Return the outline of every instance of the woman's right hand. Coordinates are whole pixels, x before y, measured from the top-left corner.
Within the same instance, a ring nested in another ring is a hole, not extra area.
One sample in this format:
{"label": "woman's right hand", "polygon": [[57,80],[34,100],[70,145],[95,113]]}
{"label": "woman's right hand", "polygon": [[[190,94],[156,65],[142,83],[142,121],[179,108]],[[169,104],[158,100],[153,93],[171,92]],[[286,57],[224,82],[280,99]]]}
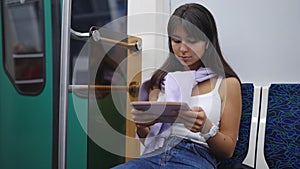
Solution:
{"label": "woman's right hand", "polygon": [[206,114],[202,108],[200,107],[193,107],[191,110],[187,111],[182,111],[180,112],[178,117],[178,121],[182,122],[186,128],[193,132],[202,132],[202,131],[207,120],[207,118]]}

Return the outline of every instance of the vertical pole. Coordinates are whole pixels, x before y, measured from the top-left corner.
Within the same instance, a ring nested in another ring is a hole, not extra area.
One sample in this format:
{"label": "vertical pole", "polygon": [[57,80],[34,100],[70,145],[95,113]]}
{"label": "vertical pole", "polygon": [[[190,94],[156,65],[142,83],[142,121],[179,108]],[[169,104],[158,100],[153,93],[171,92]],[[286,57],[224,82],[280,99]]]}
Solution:
{"label": "vertical pole", "polygon": [[67,128],[68,106],[68,82],[69,64],[70,42],[70,33],[71,11],[71,0],[63,0],[62,13],[62,26],[61,31],[62,29],[61,38],[61,53],[60,58],[61,56],[60,69],[60,91],[59,114],[59,136],[58,145],[58,169],[65,169],[67,165],[66,166],[67,153],[66,155],[67,145]]}

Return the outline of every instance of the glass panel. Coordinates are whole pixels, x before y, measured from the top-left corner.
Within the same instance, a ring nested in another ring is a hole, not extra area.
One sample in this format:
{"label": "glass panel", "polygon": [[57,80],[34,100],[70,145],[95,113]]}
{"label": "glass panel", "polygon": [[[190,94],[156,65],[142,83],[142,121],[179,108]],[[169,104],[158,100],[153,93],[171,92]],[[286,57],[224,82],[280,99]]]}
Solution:
{"label": "glass panel", "polygon": [[[87,144],[87,162],[87,168],[91,169],[102,168],[110,168],[126,161],[128,156],[133,157],[139,154],[139,147],[140,143],[135,139],[135,126],[126,119],[131,109],[129,105],[130,100],[138,99],[136,94],[131,95],[128,91],[138,92],[135,87],[130,90],[129,84],[140,85],[140,74],[134,79],[132,74],[139,72],[141,69],[141,58],[140,54],[133,56],[130,54],[137,52],[135,47],[129,47],[119,46],[113,43],[105,43],[103,40],[95,41],[91,38],[87,42],[76,39],[71,39],[70,56],[71,63],[70,68],[70,82],[72,85],[72,93],[83,98],[88,98],[88,105],[87,124],[83,128],[88,135]],[[74,31],[87,33],[93,25],[101,28],[99,37],[123,42],[125,44],[142,40],[137,38],[126,36],[127,21],[125,16],[127,15],[127,0],[89,0],[85,1],[79,0],[72,0],[72,17],[71,26]],[[77,149],[69,149],[69,151],[78,154]],[[72,153],[68,153],[68,158],[73,159]],[[69,160],[68,164],[73,164],[75,160]],[[136,155],[127,155],[130,151]],[[69,140],[70,145],[75,141]],[[129,137],[134,141],[127,141]],[[133,67],[137,69],[132,71]]]}
{"label": "glass panel", "polygon": [[[79,32],[88,32],[91,27],[94,26],[102,27],[103,26],[109,26],[109,29],[117,32],[121,32],[126,34],[127,30],[127,22],[124,18],[122,21],[118,21],[118,24],[108,24],[113,21],[127,15],[127,0],[72,0],[72,9],[71,28]],[[73,70],[79,54],[82,52],[82,49],[86,42],[87,41],[82,41],[74,39],[71,39],[70,46],[70,62],[71,60],[70,69],[70,76],[68,77],[73,77]],[[79,72],[81,77],[75,80],[70,78],[70,83],[74,85],[83,85],[83,84],[87,85],[88,81],[85,77],[87,77],[87,69],[83,69]],[[82,63],[84,63],[88,60],[87,56],[80,58]]]}
{"label": "glass panel", "polygon": [[10,79],[19,93],[26,95],[37,95],[42,91],[45,81],[45,68],[44,45],[44,39],[43,30],[44,26],[43,19],[43,6],[42,1],[24,0],[20,1],[12,0],[7,0],[3,2],[3,19],[4,51],[4,65]]}
{"label": "glass panel", "polygon": [[[89,41],[90,54],[89,63],[89,77],[88,128],[89,143],[88,148],[89,162],[88,164],[89,168],[110,168],[115,165],[125,162],[127,157],[133,157],[132,152],[138,155],[139,148],[135,138],[135,128],[134,124],[127,120],[131,109],[129,103],[132,101],[137,99],[137,94],[131,93],[129,89],[132,82],[139,85],[140,84],[141,56],[141,51],[137,51],[134,46],[119,45],[120,43],[125,44],[134,44],[138,41],[141,42],[141,39],[121,33],[113,32],[107,29],[102,28],[98,30],[102,39],[109,39],[114,41],[109,43],[104,40],[94,41],[93,37]],[[133,148],[130,151],[128,148],[129,146]],[[135,146],[129,145],[130,143],[135,144]],[[108,158],[97,158],[99,157],[110,157]],[[131,131],[134,133],[129,134]]]}

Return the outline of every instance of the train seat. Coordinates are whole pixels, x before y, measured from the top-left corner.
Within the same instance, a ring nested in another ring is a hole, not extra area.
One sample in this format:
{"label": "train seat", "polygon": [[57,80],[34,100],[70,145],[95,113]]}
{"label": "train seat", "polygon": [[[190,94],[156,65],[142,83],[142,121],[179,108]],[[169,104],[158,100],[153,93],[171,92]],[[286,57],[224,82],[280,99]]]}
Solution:
{"label": "train seat", "polygon": [[256,168],[290,168],[300,168],[300,84],[272,84],[269,86],[264,86],[262,92],[262,104],[261,113],[258,136],[258,144]]}
{"label": "train seat", "polygon": [[232,158],[220,162],[219,167],[221,169],[234,168],[234,166],[239,165],[254,167],[255,157],[256,142],[257,130],[259,110],[260,98],[261,87],[255,86],[251,83],[243,83],[241,87],[242,87],[242,114],[241,119],[238,139],[236,147]]}

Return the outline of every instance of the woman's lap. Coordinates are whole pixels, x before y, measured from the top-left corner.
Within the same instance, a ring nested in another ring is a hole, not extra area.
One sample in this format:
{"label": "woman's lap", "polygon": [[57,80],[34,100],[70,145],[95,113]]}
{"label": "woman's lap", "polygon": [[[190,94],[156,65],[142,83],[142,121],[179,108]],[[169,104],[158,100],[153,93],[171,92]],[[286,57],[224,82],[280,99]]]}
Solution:
{"label": "woman's lap", "polygon": [[141,156],[140,158],[134,159],[128,162],[115,167],[114,169],[141,169],[139,168],[146,169],[194,169],[199,168],[203,169],[210,168],[216,168],[216,161],[214,157],[210,154],[208,149],[205,147],[187,140],[182,140],[177,137],[173,137],[166,142],[168,142],[165,148],[165,151],[161,151],[158,153],[151,153]]}

